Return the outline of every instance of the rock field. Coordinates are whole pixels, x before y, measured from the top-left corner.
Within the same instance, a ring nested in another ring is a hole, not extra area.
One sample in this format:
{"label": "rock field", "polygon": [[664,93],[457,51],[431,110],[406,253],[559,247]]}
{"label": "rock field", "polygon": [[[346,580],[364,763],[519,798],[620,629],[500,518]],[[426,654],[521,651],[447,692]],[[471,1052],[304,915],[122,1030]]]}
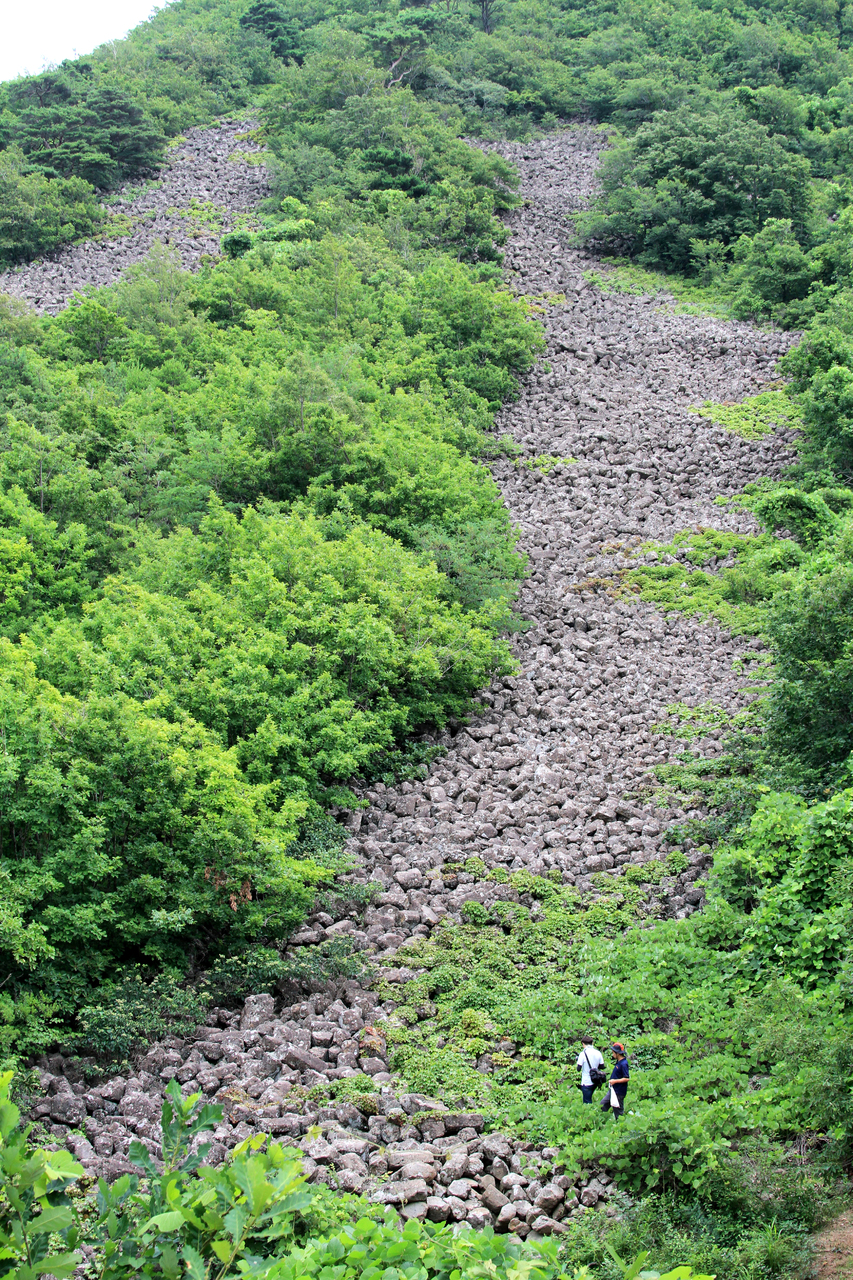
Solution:
{"label": "rock field", "polygon": [[[458,921],[464,902],[518,898],[512,887],[460,873],[458,865],[476,853],[488,868],[553,870],[586,894],[597,892],[592,874],[664,857],[666,823],[689,815],[647,803],[651,769],[684,746],[652,732],[670,703],[712,701],[734,711],[748,698],[733,660],[762,645],[628,599],[614,599],[600,582],[624,564],[627,549],[696,525],[750,531],[749,515],[715,506],[713,499],[765,474],[777,474],[790,453],[783,433],[750,443],[686,412],[702,399],[737,401],[770,379],[791,338],[716,319],[677,314],[656,299],[604,293],[583,280],[591,259],[572,247],[565,215],[589,199],[602,135],[578,128],[545,140],[499,147],[520,168],[525,205],[513,213],[505,270],[514,290],[545,299],[549,352],[497,423],[532,457],[545,454],[572,459],[543,474],[503,459],[493,469],[533,564],[518,607],[535,625],[515,641],[521,672],[483,694],[483,715],[437,740],[446,748],[425,781],[367,790],[368,808],[345,818],[362,879],[379,882],[382,892],[366,910],[338,920],[318,912],[292,940],[294,948],[348,935],[392,983],[414,976],[406,961],[406,940],[428,934],[445,916]],[[77,1067],[58,1056],[41,1060],[47,1095],[33,1113],[92,1170],[111,1178],[128,1168],[125,1152],[133,1135],[154,1149],[162,1090],[171,1078],[224,1104],[226,1118],[215,1133],[214,1160],[255,1131],[271,1132],[302,1146],[309,1176],[397,1207],[404,1216],[485,1225],[535,1236],[561,1232],[564,1219],[608,1204],[612,1183],[600,1170],[572,1179],[555,1162],[558,1153],[483,1132],[485,1119],[410,1093],[390,1075],[382,1024],[389,1012],[371,990],[349,981],[283,1005],[269,996],[250,997],[240,1014],[216,1009],[194,1035],[154,1045],[130,1076],[87,1087]],[[233,201],[221,178],[252,181],[230,208],[246,208],[263,189],[258,170],[224,162],[235,131],[222,125],[207,169],[202,131],[193,134],[192,171],[207,173],[206,199]],[[322,1107],[304,1098],[303,1089],[362,1070],[381,1087],[374,1116],[347,1104]],[[656,912],[681,918],[702,903],[706,855],[691,849],[689,870],[660,886]],[[71,251],[72,269],[100,282],[121,268],[105,245]],[[43,266],[18,273],[51,309],[71,288],[42,282]],[[712,735],[698,746],[706,753],[717,749]],[[183,171],[178,157],[166,181]]]}
{"label": "rock field", "polygon": [[[239,215],[251,211],[269,192],[267,169],[259,161],[262,149],[247,134],[258,127],[255,121],[222,121],[211,127],[191,129],[170,151],[167,164],[150,182],[125,186],[110,202],[111,213],[122,216],[113,226],[125,234],[96,239],[61,250],[47,258],[0,274],[0,292],[25,299],[41,311],[57,314],[77,292],[89,286],[113,284],[127,267],[145,257],[157,241],[177,252],[184,268],[194,269],[204,255],[219,255],[221,233],[230,229]],[[191,199],[212,218],[192,214]]]}

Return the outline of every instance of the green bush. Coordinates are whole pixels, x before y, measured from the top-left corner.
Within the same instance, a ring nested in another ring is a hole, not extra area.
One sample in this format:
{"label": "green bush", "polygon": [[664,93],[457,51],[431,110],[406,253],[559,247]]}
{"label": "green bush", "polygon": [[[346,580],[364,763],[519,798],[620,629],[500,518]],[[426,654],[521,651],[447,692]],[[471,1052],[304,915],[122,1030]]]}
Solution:
{"label": "green bush", "polygon": [[[846,488],[806,489],[783,484],[760,486],[744,499],[769,531],[788,530],[798,541],[766,534],[754,539],[722,534],[680,535],[673,544],[659,549],[664,554],[679,552],[681,563],[643,567],[624,574],[623,581],[643,598],[689,614],[714,615],[733,631],[762,632],[773,649],[773,677],[763,711],[767,732],[761,761],[753,761],[769,776],[784,777],[786,786],[806,787],[812,795],[822,785],[835,786],[845,777],[845,763],[853,747],[847,712],[850,696],[850,534]],[[736,561],[717,568],[717,559],[734,553]],[[691,560],[710,567],[693,570]]]}
{"label": "green bush", "polygon": [[[332,879],[340,858],[311,859],[312,845],[289,855],[300,822],[339,787],[403,734],[462,711],[473,691],[495,672],[512,669],[506,647],[494,637],[491,620],[442,602],[440,576],[383,534],[356,525],[346,537],[327,540],[317,520],[249,511],[241,521],[214,505],[198,536],[187,532],[159,544],[140,575],[156,590],[116,581],[82,621],[46,626],[37,645],[3,643],[2,714],[17,769],[4,780],[4,848],[13,883],[14,926],[3,943],[17,972],[16,991],[59,985],[70,1011],[92,982],[110,980],[112,968],[138,959],[187,971],[188,939],[195,938],[196,966],[208,955],[240,953],[248,944],[281,945],[298,924],[319,885]],[[90,1033],[106,1051],[124,1053],[106,1028]],[[213,983],[244,989],[232,974]]]}
{"label": "green bush", "polygon": [[[4,862],[13,882],[0,944],[15,972],[2,1000],[3,1046],[41,1052],[83,1005],[101,1052],[122,1057],[146,1028],[113,1023],[95,988],[140,965],[154,984],[160,966],[228,1001],[284,976],[277,950],[342,866],[334,851],[298,848],[299,833],[329,802],[350,802],[349,782],[403,760],[412,734],[465,713],[475,689],[513,666],[502,632],[524,563],[497,486],[474,455],[487,448],[485,430],[542,343],[525,305],[450,257],[412,264],[368,208],[356,222],[332,201],[316,224],[296,202],[284,202],[266,240],[191,277],[161,248],[112,289],[78,299],[54,321],[3,320],[8,357],[0,361],[0,581],[5,597],[2,700],[18,768],[4,780]],[[356,976],[361,962],[340,943],[307,952],[289,977]],[[456,142],[454,164],[493,183],[503,170]],[[440,143],[443,126],[426,113]]]}
{"label": "green bush", "polygon": [[50,253],[65,241],[92,235],[106,218],[93,188],[84,178],[75,175],[68,177],[46,176],[28,164],[19,146],[9,146],[0,151],[0,265],[5,267]]}
{"label": "green bush", "polygon": [[696,242],[727,245],[744,235],[754,236],[768,220],[790,219],[799,227],[805,218],[808,161],[791,153],[764,125],[724,108],[717,110],[660,112],[605,156],[601,171],[602,194],[594,211],[580,216],[579,225],[586,242],[635,257],[641,265],[690,272]]}
{"label": "green bush", "polygon": [[107,189],[160,164],[165,140],[139,104],[120,86],[94,83],[71,62],[61,68],[3,86],[6,109],[0,117],[0,146],[17,145],[34,170],[44,172],[48,177],[79,178],[96,188]]}
{"label": "green bush", "polygon": [[853,602],[853,567],[841,563],[826,573],[780,596],[769,619],[768,630],[776,657],[776,673],[770,701],[769,730],[780,750],[791,752],[810,768],[837,776],[853,748],[853,732],[848,711],[853,690],[853,632],[851,628],[851,606]]}
{"label": "green bush", "polygon": [[732,248],[733,265],[725,277],[725,290],[734,294],[731,305],[735,315],[744,318],[769,316],[782,321],[788,318],[791,303],[805,298],[815,278],[815,266],[799,243],[790,218],[769,218],[759,232],[751,236],[743,235]]}
{"label": "green bush", "polygon": [[137,969],[126,972],[119,979],[106,981],[98,992],[98,1002],[82,1006],[78,1014],[80,1047],[108,1062],[123,1062],[150,1040],[167,1035],[187,1034],[203,1021],[207,1006],[199,993],[182,985],[178,976],[172,973],[160,973],[146,981],[145,975]]}

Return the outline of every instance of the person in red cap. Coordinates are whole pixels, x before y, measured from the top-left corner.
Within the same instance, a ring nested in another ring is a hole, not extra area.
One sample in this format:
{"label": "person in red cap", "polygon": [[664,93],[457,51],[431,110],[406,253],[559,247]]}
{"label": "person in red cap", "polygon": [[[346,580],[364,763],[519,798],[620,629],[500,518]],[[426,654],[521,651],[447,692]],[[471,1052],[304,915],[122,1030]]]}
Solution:
{"label": "person in red cap", "polygon": [[[629,1080],[629,1067],[627,1055],[624,1046],[621,1042],[614,1042],[610,1047],[615,1063],[610,1078],[608,1095],[605,1100],[615,1119],[619,1120],[622,1116],[624,1111],[624,1101],[627,1091]],[[619,1104],[614,1106],[614,1099]]]}

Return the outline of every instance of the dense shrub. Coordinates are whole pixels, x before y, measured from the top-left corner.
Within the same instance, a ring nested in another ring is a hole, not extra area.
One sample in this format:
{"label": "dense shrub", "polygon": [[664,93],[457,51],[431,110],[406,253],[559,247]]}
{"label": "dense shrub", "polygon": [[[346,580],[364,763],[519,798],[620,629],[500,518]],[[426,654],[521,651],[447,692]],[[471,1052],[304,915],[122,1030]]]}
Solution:
{"label": "dense shrub", "polygon": [[[408,734],[463,714],[473,691],[512,664],[499,638],[524,564],[497,487],[473,454],[488,447],[485,429],[542,343],[524,305],[449,257],[411,265],[394,247],[381,210],[364,209],[361,224],[329,204],[319,220],[286,200],[251,249],[189,277],[162,248],[113,289],[78,299],[56,319],[33,322],[11,310],[3,318],[0,584],[4,592],[3,715],[16,764],[5,779],[3,862],[14,884],[0,941],[14,974],[2,1008],[5,1048],[41,1048],[85,1006],[79,1031],[90,1048],[115,1059],[181,1011],[181,983],[208,971],[208,986],[233,1000],[263,974],[282,976],[277,952],[340,861],[288,853],[318,804],[347,799],[347,780],[397,758]],[[304,977],[356,970],[347,955],[306,956]],[[110,1018],[110,1003],[142,1008],[145,999],[117,994],[142,984],[149,993],[151,1018]]]}
{"label": "dense shrub", "polygon": [[63,70],[46,72],[35,78],[14,82],[5,89],[6,109],[0,117],[0,146],[17,145],[33,167],[51,177],[78,177],[98,188],[108,188],[157,165],[161,161],[164,141],[139,104],[118,86],[95,84],[69,64]]}
{"label": "dense shrub", "polygon": [[780,597],[770,621],[769,632],[778,659],[770,712],[770,730],[781,749],[792,751],[809,766],[821,771],[838,771],[853,750],[853,727],[849,716],[853,691],[853,569],[848,562]]}
{"label": "dense shrub", "polygon": [[772,135],[765,126],[731,112],[661,112],[605,156],[601,171],[602,195],[597,209],[580,220],[585,237],[597,245],[636,257],[641,264],[683,271],[690,270],[695,242],[729,244],[742,235],[754,236],[769,219],[790,219],[801,226],[806,212],[807,161],[788,152],[782,140]]}
{"label": "dense shrub", "polygon": [[[844,784],[853,743],[849,725],[851,640],[851,562],[853,558],[853,530],[848,512],[853,493],[839,486],[820,488],[783,483],[755,485],[745,500],[770,532],[749,538],[726,534],[681,535],[662,551],[679,552],[683,562],[632,570],[626,577],[644,598],[689,613],[716,616],[734,631],[763,632],[774,653],[773,677],[760,724],[766,730],[763,751],[748,767],[764,773],[768,781],[781,773],[787,784],[813,796],[825,794],[824,787]],[[735,563],[720,570],[710,567],[718,556],[735,556]]]}
{"label": "dense shrub", "polygon": [[29,164],[17,145],[0,150],[0,266],[7,266],[49,253],[65,241],[93,234],[105,217],[91,185],[83,177],[47,177]]}
{"label": "dense shrub", "polygon": [[489,621],[441,602],[441,576],[384,535],[358,525],[330,540],[317,520],[250,512],[240,521],[215,506],[197,535],[187,532],[159,545],[139,574],[160,590],[114,581],[83,620],[46,624],[36,643],[3,644],[2,715],[8,749],[16,765],[3,778],[3,858],[13,884],[13,915],[2,943],[24,986],[63,993],[65,1012],[118,965],[139,960],[184,971],[210,953],[238,951],[251,942],[282,943],[302,918],[317,885],[332,871],[286,853],[311,805],[364,768],[398,736],[462,710],[471,691],[511,664]]}
{"label": "dense shrub", "polygon": [[[496,485],[472,454],[484,448],[492,410],[515,389],[541,342],[523,304],[448,258],[413,267],[393,249],[381,220],[344,227],[333,209],[322,227],[286,202],[252,250],[189,277],[162,248],[114,288],[76,301],[59,318],[35,323],[9,310],[4,323],[0,575],[5,598],[4,718],[17,765],[5,778],[3,860],[15,884],[0,942],[15,975],[3,998],[4,1045],[42,1048],[83,1004],[89,1044],[114,1057],[157,1027],[111,1026],[97,984],[184,979],[207,967],[229,999],[248,989],[249,974],[225,976],[224,960],[249,948],[274,954],[338,864],[287,854],[302,824],[359,772],[386,767],[411,732],[462,714],[473,691],[510,665],[500,634],[524,563]],[[308,957],[311,975],[353,965],[346,956]]]}

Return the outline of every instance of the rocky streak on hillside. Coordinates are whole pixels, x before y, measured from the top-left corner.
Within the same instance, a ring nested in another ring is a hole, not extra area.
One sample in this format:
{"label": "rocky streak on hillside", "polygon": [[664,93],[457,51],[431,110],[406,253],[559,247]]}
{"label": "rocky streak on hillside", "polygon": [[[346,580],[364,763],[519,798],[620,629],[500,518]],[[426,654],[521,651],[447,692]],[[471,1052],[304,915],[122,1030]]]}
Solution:
{"label": "rocky streak on hillside", "polygon": [[41,311],[56,315],[78,291],[115,282],[125,269],[145,257],[156,242],[176,252],[184,269],[194,269],[204,255],[219,254],[221,234],[231,228],[240,214],[253,210],[269,192],[268,176],[258,144],[251,137],[257,121],[221,121],[211,127],[191,129],[171,147],[167,165],[147,183],[127,184],[109,200],[113,220],[100,239],[63,248],[48,258],[0,273],[0,292],[23,298]]}
{"label": "rocky streak on hillside", "polygon": [[[597,893],[591,876],[664,856],[666,822],[686,815],[638,800],[654,766],[669,758],[669,742],[652,731],[670,703],[710,700],[733,712],[748,700],[733,660],[761,642],[734,640],[721,630],[612,595],[603,583],[643,541],[701,525],[749,532],[751,516],[713,505],[717,494],[733,494],[760,475],[778,475],[787,458],[783,435],[748,442],[686,412],[700,400],[738,400],[767,382],[792,338],[710,318],[677,314],[658,299],[603,293],[583,279],[591,261],[573,246],[566,215],[588,201],[602,136],[579,128],[535,143],[502,144],[498,150],[520,168],[525,205],[512,214],[505,273],[510,288],[537,299],[548,330],[548,354],[500,416],[496,431],[511,433],[524,450],[521,462],[499,461],[493,468],[532,564],[518,607],[533,624],[515,643],[521,673],[484,693],[482,716],[437,740],[446,748],[425,781],[367,790],[369,807],[348,817],[349,845],[364,880],[378,881],[384,891],[366,911],[337,920],[318,912],[292,940],[293,948],[348,934],[392,983],[407,980],[406,941],[427,934],[445,917],[458,920],[465,902],[519,897],[513,887],[458,872],[458,864],[476,853],[487,867],[557,873],[584,893]],[[382,1023],[389,1013],[374,993],[352,982],[283,1007],[270,996],[251,997],[240,1014],[215,1009],[194,1036],[153,1046],[132,1076],[89,1088],[59,1056],[43,1060],[47,1097],[34,1111],[85,1164],[112,1179],[127,1168],[126,1149],[135,1135],[154,1151],[162,1091],[170,1078],[223,1103],[226,1117],[215,1133],[214,1159],[255,1131],[273,1132],[303,1145],[309,1175],[398,1206],[404,1216],[488,1224],[524,1235],[559,1233],[563,1219],[608,1202],[611,1181],[600,1174],[573,1181],[554,1164],[557,1154],[484,1132],[483,1116],[449,1111],[441,1101],[411,1094],[390,1075]],[[349,1104],[319,1108],[293,1091],[360,1070],[382,1085],[373,1116]],[[207,199],[245,209],[263,188],[258,169],[217,163],[210,168]],[[701,905],[707,856],[693,849],[689,869],[660,888],[663,914],[681,916]],[[52,310],[68,297],[68,286],[34,284],[48,268],[33,266],[13,276],[25,294]],[[86,263],[93,283],[112,277],[111,244],[70,251],[75,264]],[[252,181],[234,203],[222,174]],[[564,459],[547,472],[522,464],[541,455]],[[204,154],[204,132],[195,131],[196,155]]]}

